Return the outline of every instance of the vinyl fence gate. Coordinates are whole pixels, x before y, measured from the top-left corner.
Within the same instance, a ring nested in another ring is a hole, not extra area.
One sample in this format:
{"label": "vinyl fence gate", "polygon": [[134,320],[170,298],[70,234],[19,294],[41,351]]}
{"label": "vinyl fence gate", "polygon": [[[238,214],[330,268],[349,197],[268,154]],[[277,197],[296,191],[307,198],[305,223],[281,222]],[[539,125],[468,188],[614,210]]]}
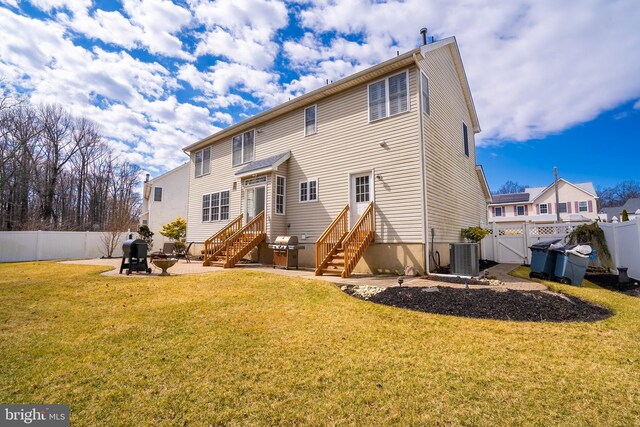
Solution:
{"label": "vinyl fence gate", "polygon": [[481,241],[481,257],[488,260],[492,260],[499,263],[530,264],[531,256],[530,246],[541,241],[563,239],[580,224],[571,223],[551,224],[533,224],[525,223],[521,224],[499,225],[494,223],[490,230],[490,234]]}

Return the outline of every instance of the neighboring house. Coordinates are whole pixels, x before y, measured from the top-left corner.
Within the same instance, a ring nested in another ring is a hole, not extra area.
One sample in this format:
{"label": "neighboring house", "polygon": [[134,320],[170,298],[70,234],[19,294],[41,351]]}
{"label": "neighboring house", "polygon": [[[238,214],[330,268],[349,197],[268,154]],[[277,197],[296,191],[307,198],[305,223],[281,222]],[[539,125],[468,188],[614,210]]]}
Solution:
{"label": "neighboring house", "polygon": [[561,178],[558,182],[559,205],[556,201],[555,187],[553,183],[546,187],[537,187],[527,188],[521,193],[501,194],[492,196],[492,200],[488,207],[489,222],[498,223],[520,223],[524,222],[543,223],[557,223],[557,213],[560,213],[561,221],[568,222],[588,222],[596,220],[598,216],[596,210],[598,196],[591,182],[575,184]]}
{"label": "neighboring house", "polygon": [[[422,271],[429,268],[429,252],[437,248],[445,264],[448,259],[448,242],[460,242],[460,228],[486,224],[486,205],[490,196],[482,168],[477,166],[474,136],[480,129],[455,37],[451,37],[415,49],[392,59],[291,100],[234,125],[185,148],[190,157],[188,241],[206,242],[206,264],[232,266],[247,251],[241,247],[259,246],[259,260],[271,263],[272,255],[265,245],[280,235],[296,235],[306,249],[300,251],[300,266],[317,268],[317,274],[337,273],[347,277],[352,271],[382,273],[403,271],[407,265]],[[229,237],[248,221],[254,220],[245,237]],[[321,251],[316,254],[316,241],[322,237]]]}
{"label": "neighboring house", "polygon": [[609,222],[614,221],[614,218],[621,222],[623,209],[627,211],[629,219],[632,220],[639,216],[640,216],[640,198],[629,198],[623,206],[615,207],[602,208],[599,213],[599,218],[603,221]]}
{"label": "neighboring house", "polygon": [[153,234],[153,252],[162,249],[163,243],[170,240],[160,234],[161,227],[179,217],[186,218],[187,214],[189,177],[189,163],[186,163],[151,180],[147,179],[144,184],[143,192],[142,213],[140,216],[140,225],[148,225]]}

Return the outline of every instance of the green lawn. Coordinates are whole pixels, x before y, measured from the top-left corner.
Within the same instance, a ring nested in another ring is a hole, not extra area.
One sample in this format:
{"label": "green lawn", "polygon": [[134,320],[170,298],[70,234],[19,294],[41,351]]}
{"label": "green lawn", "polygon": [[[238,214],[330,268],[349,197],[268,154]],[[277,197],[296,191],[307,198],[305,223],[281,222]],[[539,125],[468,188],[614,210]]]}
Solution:
{"label": "green lawn", "polygon": [[347,296],[332,284],[240,270],[192,276],[144,279],[99,277],[104,268],[43,263],[0,264],[0,403],[70,403],[73,425],[300,425],[513,425],[622,426],[640,425],[640,300],[591,286],[583,288],[553,285],[564,292],[610,307],[616,314],[608,320],[595,323],[520,323],[471,319],[426,314],[377,305]]}

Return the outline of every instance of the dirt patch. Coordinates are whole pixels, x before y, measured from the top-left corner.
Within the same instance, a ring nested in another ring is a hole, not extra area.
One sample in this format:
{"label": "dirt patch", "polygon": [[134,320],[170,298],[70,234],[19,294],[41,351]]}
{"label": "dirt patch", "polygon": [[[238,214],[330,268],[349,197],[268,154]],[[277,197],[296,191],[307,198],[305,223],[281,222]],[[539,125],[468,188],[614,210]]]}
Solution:
{"label": "dirt patch", "polygon": [[635,284],[639,282],[631,278],[628,284],[618,284],[618,275],[603,273],[587,273],[584,278],[595,284],[609,290],[640,298],[640,285]]}
{"label": "dirt patch", "polygon": [[588,322],[601,320],[609,317],[613,314],[606,308],[589,303],[580,299],[562,294],[555,294],[550,292],[482,289],[460,289],[444,287],[392,287],[367,294],[355,286],[346,286],[342,288],[347,293],[358,298],[381,304],[418,311],[439,314],[476,318],[518,321],[572,322],[577,321]]}
{"label": "dirt patch", "polygon": [[479,285],[489,285],[489,282],[471,278],[471,279],[467,278],[463,278],[458,276],[442,276],[430,275],[421,276],[421,279],[437,282],[441,282],[458,284]]}

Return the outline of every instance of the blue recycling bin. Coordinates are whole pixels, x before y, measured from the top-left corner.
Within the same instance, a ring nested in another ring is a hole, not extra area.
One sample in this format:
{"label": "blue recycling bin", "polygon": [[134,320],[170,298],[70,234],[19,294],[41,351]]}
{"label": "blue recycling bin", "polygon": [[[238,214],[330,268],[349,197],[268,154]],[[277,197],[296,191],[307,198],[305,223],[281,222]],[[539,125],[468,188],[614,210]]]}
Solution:
{"label": "blue recycling bin", "polygon": [[557,255],[554,272],[555,279],[561,283],[579,286],[582,284],[589,262],[590,256],[584,257],[572,253],[566,252],[567,248],[556,250]]}
{"label": "blue recycling bin", "polygon": [[530,272],[529,277],[536,278],[548,279],[553,277],[556,262],[557,252],[548,249],[550,246],[561,241],[561,239],[557,239],[549,241],[539,242],[529,247],[532,253],[530,265],[531,272]]}

